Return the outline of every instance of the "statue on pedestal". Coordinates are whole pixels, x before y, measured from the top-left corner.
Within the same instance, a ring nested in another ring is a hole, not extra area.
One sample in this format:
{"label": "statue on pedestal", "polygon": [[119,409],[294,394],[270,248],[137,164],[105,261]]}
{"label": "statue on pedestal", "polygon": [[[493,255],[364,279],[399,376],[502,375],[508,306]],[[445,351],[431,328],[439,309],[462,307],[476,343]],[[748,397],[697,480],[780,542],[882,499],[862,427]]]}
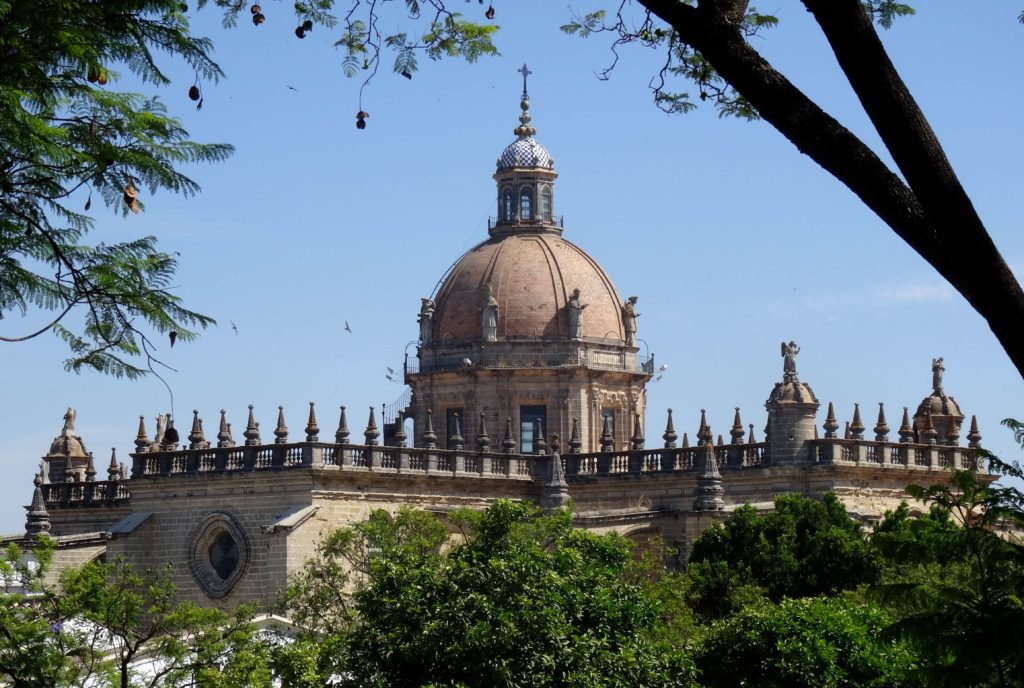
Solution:
{"label": "statue on pedestal", "polygon": [[791,382],[797,382],[796,357],[800,350],[799,346],[792,340],[788,344],[784,342],[781,343],[781,354],[784,359],[784,381]]}
{"label": "statue on pedestal", "polygon": [[637,346],[637,325],[636,320],[641,314],[635,311],[635,306],[638,300],[638,296],[630,296],[622,307],[623,322],[626,336],[626,346],[634,347]]}
{"label": "statue on pedestal", "polygon": [[435,304],[430,298],[421,298],[421,309],[417,320],[420,328],[420,333],[419,337],[421,345],[427,345],[431,343],[432,321],[435,309]]}
{"label": "statue on pedestal", "polygon": [[481,321],[482,325],[482,336],[485,341],[497,341],[498,315],[498,302],[492,291],[491,285],[487,283],[484,288],[483,304],[481,309],[482,313]]}
{"label": "statue on pedestal", "polygon": [[573,339],[582,339],[582,312],[589,304],[582,304],[580,300],[580,290],[575,288],[567,303],[567,308],[569,324],[569,336]]}

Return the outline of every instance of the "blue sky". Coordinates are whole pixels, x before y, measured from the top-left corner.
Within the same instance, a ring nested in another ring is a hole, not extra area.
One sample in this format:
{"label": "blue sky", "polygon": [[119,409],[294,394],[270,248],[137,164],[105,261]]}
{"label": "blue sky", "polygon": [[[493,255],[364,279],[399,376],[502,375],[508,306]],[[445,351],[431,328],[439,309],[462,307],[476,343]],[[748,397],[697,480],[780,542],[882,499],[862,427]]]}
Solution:
{"label": "blue sky", "polygon": [[[172,68],[177,81],[160,95],[198,140],[233,143],[238,151],[228,162],[190,170],[204,191],[193,200],[142,190],[146,213],[126,218],[100,207],[95,242],[156,234],[163,249],[182,253],[177,290],[190,306],[219,319],[197,342],[162,350],[180,429],[198,408],[209,432],[223,407],[239,433],[251,402],[268,438],[281,403],[294,434],[302,428],[308,401],[316,401],[321,428],[334,428],[338,404],[347,404],[354,431],[364,422],[368,406],[394,401],[404,389],[385,378],[386,367],[400,368],[406,344],[416,338],[419,298],[430,294],[449,265],[486,234],[487,216],[495,214],[494,163],[517,123],[521,63],[529,62],[533,121],[559,172],[554,209],[565,216],[565,235],[603,264],[622,296],[638,294],[639,336],[669,371],[648,389],[647,438],[658,443],[667,406],[674,409],[677,430],[694,433],[703,407],[715,433],[727,434],[735,405],[763,437],[765,399],[781,373],[780,340],[800,343],[799,372],[824,404],[832,400],[842,422],[860,401],[868,426],[883,401],[892,427],[930,391],[932,356],[945,357],[945,386],[968,414],[978,414],[986,446],[1009,458],[1020,455],[998,420],[1019,415],[1024,384],[983,322],[950,287],[849,192],[764,123],[722,120],[708,107],[684,116],[666,116],[652,105],[647,83],[659,67],[658,54],[627,48],[609,82],[594,77],[611,59],[606,38],[572,39],[558,31],[570,13],[561,3],[496,2],[500,56],[473,64],[425,61],[412,81],[382,70],[362,95],[369,126],[356,130],[360,81],[344,78],[328,32],[320,28],[299,42],[287,3],[265,2],[266,24],[224,31],[211,11],[195,17],[197,31],[213,37],[227,80],[203,86],[205,105],[198,113],[186,94],[194,76]],[[994,239],[1018,275],[1024,267],[1021,203],[1020,67],[1024,62],[1024,32],[1015,3],[932,1],[882,35],[892,57],[928,117]],[[127,463],[140,413],[151,419],[172,406],[167,390],[156,378],[133,382],[63,372],[61,343],[49,336],[3,349],[3,394],[0,403],[0,532],[20,532],[37,463],[58,431],[67,405],[78,408],[77,429],[102,472],[113,446]],[[821,37],[798,1],[771,6],[782,26],[755,40],[759,49],[796,84],[876,149],[882,150]],[[22,334],[42,318],[4,319],[4,335]],[[483,5],[456,2],[457,9],[482,17]]]}

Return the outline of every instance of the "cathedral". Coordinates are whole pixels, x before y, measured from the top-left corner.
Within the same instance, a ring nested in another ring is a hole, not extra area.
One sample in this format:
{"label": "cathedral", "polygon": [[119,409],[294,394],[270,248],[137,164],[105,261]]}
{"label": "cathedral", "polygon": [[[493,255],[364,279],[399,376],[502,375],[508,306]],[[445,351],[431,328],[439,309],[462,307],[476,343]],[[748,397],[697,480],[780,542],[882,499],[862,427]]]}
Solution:
{"label": "cathedral", "polygon": [[372,510],[413,506],[442,515],[458,507],[484,508],[496,499],[529,500],[545,508],[570,507],[578,527],[644,540],[655,534],[684,552],[705,527],[745,502],[767,509],[778,494],[797,492],[817,497],[833,490],[854,517],[871,522],[900,503],[907,484],[939,482],[952,469],[983,470],[975,455],[981,438],[973,418],[964,435],[964,413],[943,388],[943,359],[933,359],[931,389],[912,413],[904,406],[898,429],[892,431],[880,404],[869,431],[858,406],[842,428],[830,403],[824,412],[813,389],[798,373],[799,344],[782,342],[779,352],[781,377],[765,384],[766,425],[745,424],[737,408],[732,426],[715,434],[702,415],[693,437],[676,431],[671,409],[663,419],[648,418],[645,388],[657,371],[653,358],[638,355],[638,296],[622,294],[594,258],[563,236],[570,231],[557,213],[556,164],[532,126],[525,83],[514,141],[498,155],[494,176],[498,215],[488,224],[488,237],[456,261],[430,296],[420,298],[416,352],[404,362],[406,393],[395,407],[357,412],[341,407],[329,415],[310,403],[302,431],[290,430],[280,406],[269,438],[251,406],[238,442],[224,410],[208,432],[197,410],[188,424],[160,414],[153,433],[141,415],[129,462],[95,460],[79,433],[76,410],[68,409],[59,432],[40,463],[23,534],[8,539],[28,545],[45,533],[56,540],[56,568],[122,555],[141,569],[170,562],[183,598],[223,607],[271,601],[329,530],[365,519]]}

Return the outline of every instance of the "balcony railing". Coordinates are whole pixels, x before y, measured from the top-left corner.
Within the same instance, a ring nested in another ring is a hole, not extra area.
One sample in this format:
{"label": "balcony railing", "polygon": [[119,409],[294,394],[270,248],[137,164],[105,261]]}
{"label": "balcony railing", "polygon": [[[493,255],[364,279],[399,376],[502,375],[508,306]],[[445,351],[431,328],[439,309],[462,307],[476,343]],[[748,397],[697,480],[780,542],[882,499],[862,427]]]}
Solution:
{"label": "balcony railing", "polygon": [[471,346],[447,347],[442,351],[431,350],[421,351],[420,358],[405,360],[405,374],[428,373],[475,369],[543,369],[582,368],[652,375],[654,371],[653,356],[645,360],[641,359],[633,352],[617,347],[590,347],[574,345],[567,346],[560,342],[547,345],[532,345],[528,347],[513,346],[489,347]]}
{"label": "balcony railing", "polygon": [[130,497],[130,492],[127,485],[124,481],[87,481],[83,482],[72,482],[50,483],[41,485],[42,492],[44,501],[47,507],[68,506],[86,506],[96,504],[111,504],[128,501]]}

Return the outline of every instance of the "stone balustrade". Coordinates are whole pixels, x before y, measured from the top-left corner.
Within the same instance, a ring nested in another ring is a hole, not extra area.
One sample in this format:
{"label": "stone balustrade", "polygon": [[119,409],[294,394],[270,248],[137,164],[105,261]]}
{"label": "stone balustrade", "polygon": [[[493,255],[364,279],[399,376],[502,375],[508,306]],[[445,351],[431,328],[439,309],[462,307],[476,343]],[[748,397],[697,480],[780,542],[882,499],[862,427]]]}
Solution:
{"label": "stone balustrade", "polygon": [[884,468],[939,471],[944,470],[969,470],[985,472],[985,466],[979,461],[975,449],[956,446],[925,444],[880,442],[876,441],[837,439],[820,439],[809,442],[816,463],[826,465],[844,465],[871,466]]}
{"label": "stone balustrade", "polygon": [[524,480],[532,480],[538,457],[487,452],[368,445],[301,442],[296,443],[154,452],[132,454],[132,479],[142,478],[250,471],[279,471],[300,468],[360,470],[421,474],[449,474],[457,477],[470,476]]}
{"label": "stone balustrade", "polygon": [[[487,452],[370,445],[299,442],[295,443],[153,452],[132,454],[131,479],[252,471],[280,471],[303,468],[391,472],[395,473],[527,480],[544,479],[547,462],[540,456]],[[811,440],[807,465],[839,465],[894,469],[941,471],[957,469],[983,471],[974,449],[964,447],[841,439]],[[702,467],[703,446],[561,454],[565,478],[668,472],[696,472]],[[123,481],[48,484],[43,487],[47,503],[89,503],[129,498]],[[717,445],[712,446],[719,469],[755,469],[772,465],[768,442]]]}
{"label": "stone balustrade", "polygon": [[130,500],[130,492],[126,483],[119,480],[102,481],[64,482],[44,484],[40,486],[46,506],[84,506],[124,502]]}
{"label": "stone balustrade", "polygon": [[599,370],[653,374],[653,362],[639,359],[636,354],[618,347],[606,345],[583,345],[575,341],[553,341],[543,345],[527,345],[516,342],[503,342],[487,345],[449,345],[442,348],[422,350],[418,358],[405,360],[405,375],[472,369],[539,369],[584,368]]}

